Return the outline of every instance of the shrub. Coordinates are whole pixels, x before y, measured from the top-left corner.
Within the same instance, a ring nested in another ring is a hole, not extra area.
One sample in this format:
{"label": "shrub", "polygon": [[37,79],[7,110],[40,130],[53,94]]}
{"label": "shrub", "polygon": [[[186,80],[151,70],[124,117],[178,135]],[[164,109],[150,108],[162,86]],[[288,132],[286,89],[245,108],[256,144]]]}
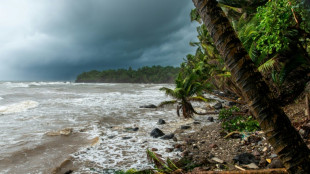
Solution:
{"label": "shrub", "polygon": [[235,112],[239,112],[240,110],[238,107],[234,106],[228,109],[224,109],[220,110],[219,114],[219,118],[222,122],[222,128],[228,131],[228,132],[237,131],[244,132],[242,131],[248,132],[252,132],[258,130],[259,130],[259,123],[251,116],[247,116],[232,114]]}

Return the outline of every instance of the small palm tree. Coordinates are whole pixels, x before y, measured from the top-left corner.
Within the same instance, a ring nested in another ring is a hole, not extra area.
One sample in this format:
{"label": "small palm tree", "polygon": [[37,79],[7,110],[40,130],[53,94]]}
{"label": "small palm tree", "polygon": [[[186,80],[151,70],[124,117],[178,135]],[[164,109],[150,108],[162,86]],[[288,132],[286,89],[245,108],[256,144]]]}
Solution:
{"label": "small palm tree", "polygon": [[210,101],[210,99],[208,99],[204,98],[201,94],[202,90],[206,88],[208,85],[201,83],[199,79],[200,78],[199,73],[199,69],[194,69],[193,71],[184,78],[183,77],[183,73],[179,73],[179,74],[176,80],[176,85],[175,89],[172,89],[164,87],[160,88],[161,91],[165,91],[166,95],[173,97],[176,100],[167,101],[163,102],[159,105],[160,107],[169,104],[173,104],[178,103],[177,108],[177,113],[179,117],[180,115],[180,110],[182,110],[183,117],[186,118],[191,118],[193,115],[193,113],[199,114],[194,109],[190,101],[194,100],[197,101]]}

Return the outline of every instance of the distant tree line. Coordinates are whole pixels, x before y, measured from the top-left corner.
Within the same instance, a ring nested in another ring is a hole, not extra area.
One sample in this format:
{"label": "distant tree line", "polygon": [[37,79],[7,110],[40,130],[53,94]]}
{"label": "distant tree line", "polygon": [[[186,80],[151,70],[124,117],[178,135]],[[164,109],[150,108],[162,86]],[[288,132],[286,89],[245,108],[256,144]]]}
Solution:
{"label": "distant tree line", "polygon": [[150,67],[146,66],[140,68],[136,70],[133,70],[130,66],[128,69],[106,70],[101,71],[93,70],[88,72],[84,72],[81,74],[77,76],[76,82],[97,83],[174,83],[175,80],[181,68],[177,67],[167,66],[166,67],[158,66],[154,66]]}

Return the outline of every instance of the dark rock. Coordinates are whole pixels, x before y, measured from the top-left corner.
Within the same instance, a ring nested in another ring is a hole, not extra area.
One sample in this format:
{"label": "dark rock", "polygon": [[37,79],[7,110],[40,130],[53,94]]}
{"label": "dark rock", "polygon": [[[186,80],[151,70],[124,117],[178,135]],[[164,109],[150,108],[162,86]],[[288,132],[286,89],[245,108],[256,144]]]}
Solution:
{"label": "dark rock", "polygon": [[166,124],[165,120],[161,119],[159,119],[157,123],[159,125]]}
{"label": "dark rock", "polygon": [[160,129],[156,128],[152,130],[150,134],[150,136],[154,137],[152,138],[157,138],[162,136],[165,135]]}
{"label": "dark rock", "polygon": [[230,102],[232,101],[228,102],[228,106],[232,106],[236,105],[236,102]]}
{"label": "dark rock", "polygon": [[112,139],[117,136],[108,136],[109,139]]}
{"label": "dark rock", "polygon": [[180,128],[184,130],[186,129],[190,129],[192,127],[188,125],[181,125],[181,127]]}
{"label": "dark rock", "polygon": [[133,128],[125,128],[125,131],[128,132],[135,132],[139,130],[139,128],[137,127]]}
{"label": "dark rock", "polygon": [[266,167],[268,168],[272,168],[270,169],[277,168],[284,168],[284,166],[282,162],[278,159],[276,159],[272,160],[272,162]]}
{"label": "dark rock", "polygon": [[173,141],[177,142],[178,140],[174,135],[173,140]]}
{"label": "dark rock", "polygon": [[212,117],[208,117],[207,120],[211,122],[214,122],[214,118]]}
{"label": "dark rock", "polygon": [[123,140],[127,140],[133,138],[131,137],[122,137]]}
{"label": "dark rock", "polygon": [[173,152],[174,149],[172,148],[166,148],[166,152],[169,152],[167,153],[172,152]]}
{"label": "dark rock", "polygon": [[152,104],[148,104],[150,105],[145,105],[138,107],[141,108],[157,108],[157,106]]}
{"label": "dark rock", "polygon": [[194,121],[193,124],[202,124],[198,121]]}
{"label": "dark rock", "polygon": [[74,172],[71,170],[66,171],[64,174],[70,174]]}
{"label": "dark rock", "polygon": [[233,159],[234,163],[245,164],[256,163],[257,165],[258,161],[254,158],[256,157],[252,154],[248,153],[243,153],[241,154],[240,154],[234,157]]}
{"label": "dark rock", "polygon": [[174,135],[173,133],[169,134],[168,134],[161,137],[160,139],[167,140],[171,139],[175,136]]}
{"label": "dark rock", "polygon": [[158,149],[156,148],[152,148],[151,151],[158,151]]}
{"label": "dark rock", "polygon": [[222,104],[223,103],[219,102],[213,106],[215,110],[216,109],[218,110],[221,109],[222,109]]}

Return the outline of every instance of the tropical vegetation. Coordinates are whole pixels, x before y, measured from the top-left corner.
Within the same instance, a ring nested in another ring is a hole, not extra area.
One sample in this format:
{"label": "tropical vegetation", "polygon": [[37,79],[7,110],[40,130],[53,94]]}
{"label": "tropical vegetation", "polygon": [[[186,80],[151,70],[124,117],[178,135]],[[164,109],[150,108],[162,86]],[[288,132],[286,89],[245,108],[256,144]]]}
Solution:
{"label": "tropical vegetation", "polygon": [[135,70],[130,67],[128,69],[106,70],[101,71],[101,72],[97,70],[93,70],[88,72],[84,72],[77,76],[76,82],[81,82],[104,83],[173,83],[179,72],[180,68],[176,67],[168,66],[165,67],[157,65],[159,66],[155,66],[149,67],[147,66],[139,68],[140,69]]}

